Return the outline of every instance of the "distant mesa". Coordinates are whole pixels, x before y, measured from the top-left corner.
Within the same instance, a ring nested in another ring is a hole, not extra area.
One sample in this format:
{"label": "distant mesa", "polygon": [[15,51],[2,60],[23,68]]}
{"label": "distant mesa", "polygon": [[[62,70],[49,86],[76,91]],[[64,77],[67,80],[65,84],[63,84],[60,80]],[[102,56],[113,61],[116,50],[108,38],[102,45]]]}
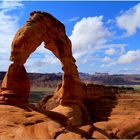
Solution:
{"label": "distant mesa", "polygon": [[108,76],[110,74],[106,73],[103,73],[95,72],[95,76]]}
{"label": "distant mesa", "polygon": [[[124,85],[129,86],[136,85],[140,85],[140,75],[136,74],[138,75],[133,74],[129,75],[125,74],[121,75],[120,74],[110,75],[111,74],[105,75],[100,75],[99,77],[97,73],[97,77],[95,74],[79,73],[80,78],[82,82],[87,82],[96,84],[111,85],[116,85],[120,86]],[[36,87],[43,87],[47,88],[52,87],[56,87],[57,85],[57,83],[61,82],[62,78],[62,73],[44,73],[46,74],[38,73],[28,73],[28,76],[30,80],[30,84],[31,88]],[[5,76],[5,72],[0,72],[0,84]],[[1,83],[0,85],[1,88]]]}

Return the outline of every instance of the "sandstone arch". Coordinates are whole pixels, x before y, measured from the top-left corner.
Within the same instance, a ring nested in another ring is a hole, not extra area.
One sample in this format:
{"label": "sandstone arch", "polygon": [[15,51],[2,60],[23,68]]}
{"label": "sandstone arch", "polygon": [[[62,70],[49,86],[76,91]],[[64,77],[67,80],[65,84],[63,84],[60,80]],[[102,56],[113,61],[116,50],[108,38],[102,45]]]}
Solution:
{"label": "sandstone arch", "polygon": [[53,53],[60,61],[62,65],[63,74],[62,79],[62,84],[60,88],[59,88],[54,96],[54,97],[58,99],[60,104],[64,105],[67,104],[79,104],[80,107],[85,110],[83,105],[82,103],[82,99],[84,95],[82,91],[82,86],[81,82],[79,78],[77,67],[75,63],[75,60],[72,55],[71,42],[67,36],[65,32],[65,28],[63,24],[51,15],[45,12],[35,11],[30,14],[30,17],[27,21],[17,32],[13,40],[12,45],[10,60],[14,62],[10,65],[8,70],[3,80],[0,95],[0,103],[9,104],[15,104],[28,103],[28,98],[30,90],[29,78],[28,77],[26,73],[26,71],[24,67],[24,64],[32,52],[34,52],[39,45],[43,42],[44,42],[44,47],[49,50],[53,52]]}
{"label": "sandstone arch", "polygon": [[[44,47],[52,51],[55,56],[59,59],[62,65],[63,74],[62,78],[62,82],[61,86],[57,89],[55,94],[51,100],[57,101],[58,104],[64,105],[77,104],[80,108],[82,112],[84,118],[89,124],[90,120],[88,116],[87,112],[82,102],[83,97],[85,96],[82,90],[82,85],[79,76],[76,64],[75,65],[75,60],[72,55],[71,42],[67,36],[65,32],[65,28],[63,24],[51,15],[45,12],[35,11],[30,14],[30,18],[27,21],[17,32],[13,40],[10,59],[13,63],[10,65],[8,70],[3,80],[0,95],[0,104],[5,104],[22,105],[28,104],[28,99],[30,92],[30,83],[25,69],[24,64],[32,52],[34,52],[39,45],[44,41]],[[60,111],[61,113],[61,108]]]}

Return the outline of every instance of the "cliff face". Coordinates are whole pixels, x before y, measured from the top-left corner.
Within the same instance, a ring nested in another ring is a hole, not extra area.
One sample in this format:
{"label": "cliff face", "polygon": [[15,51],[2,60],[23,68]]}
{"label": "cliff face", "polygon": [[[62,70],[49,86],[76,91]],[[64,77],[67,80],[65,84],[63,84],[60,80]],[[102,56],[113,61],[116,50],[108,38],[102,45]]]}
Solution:
{"label": "cliff face", "polygon": [[[129,92],[133,94],[134,93],[134,89],[130,87],[123,87],[111,86],[107,86],[95,84],[89,83],[88,84],[82,83],[83,97],[84,102],[86,100],[88,100],[90,102],[102,99],[106,99],[113,100],[113,101],[121,95],[123,94],[123,95],[127,96],[127,92]],[[56,100],[52,98],[51,99],[52,95],[50,95],[45,97],[38,103],[38,105],[39,107],[46,110],[51,109],[52,109],[59,104],[58,102],[54,103]],[[57,88],[58,90],[60,86],[61,88],[61,83],[57,85]]]}

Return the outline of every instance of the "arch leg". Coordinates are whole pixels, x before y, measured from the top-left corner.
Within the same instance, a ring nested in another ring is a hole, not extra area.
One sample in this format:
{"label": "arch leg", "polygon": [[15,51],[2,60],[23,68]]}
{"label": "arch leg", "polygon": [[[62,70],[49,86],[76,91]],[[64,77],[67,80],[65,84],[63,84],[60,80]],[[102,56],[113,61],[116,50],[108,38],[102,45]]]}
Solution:
{"label": "arch leg", "polygon": [[14,63],[10,65],[8,70],[2,82],[2,85],[0,95],[0,103],[3,104],[15,104],[15,105],[19,104],[23,104],[28,103],[28,99],[30,91],[30,84],[28,76],[25,69],[23,65],[20,65],[16,63]]}
{"label": "arch leg", "polygon": [[62,85],[58,92],[59,96],[60,97],[62,101],[71,100],[80,100],[85,97],[84,93],[82,91],[82,85],[80,80],[79,75],[76,64],[74,63],[76,62],[73,56],[72,55],[71,43],[67,36],[65,38],[62,43],[62,40],[58,40],[58,39],[54,41],[54,40],[46,44],[45,43],[45,48],[46,48],[52,51],[53,53],[61,62],[63,72],[62,79]]}

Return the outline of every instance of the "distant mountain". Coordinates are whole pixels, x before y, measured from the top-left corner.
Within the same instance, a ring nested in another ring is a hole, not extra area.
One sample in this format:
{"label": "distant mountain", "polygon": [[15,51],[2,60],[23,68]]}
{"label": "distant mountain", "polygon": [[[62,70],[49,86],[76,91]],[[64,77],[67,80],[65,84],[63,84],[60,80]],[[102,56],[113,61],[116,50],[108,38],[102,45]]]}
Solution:
{"label": "distant mountain", "polygon": [[[81,80],[85,82],[91,82],[96,84],[100,84],[115,85],[140,85],[140,75],[121,75],[123,74],[110,75],[106,73],[97,73],[93,75],[85,73],[79,73]],[[60,73],[48,73],[44,74],[38,73],[28,73],[29,79],[30,77],[30,82],[32,87],[52,87],[56,86],[58,82],[60,82],[62,78],[62,74]],[[0,82],[1,84],[3,77],[4,79],[5,72],[0,72]]]}
{"label": "distant mountain", "polygon": [[138,75],[128,75],[120,74],[110,75],[106,73],[100,74],[99,73],[94,75],[87,74],[83,75],[85,74],[80,75],[81,80],[83,81],[87,81],[92,82],[98,84],[102,84],[117,85],[140,85],[140,75],[136,74]]}

